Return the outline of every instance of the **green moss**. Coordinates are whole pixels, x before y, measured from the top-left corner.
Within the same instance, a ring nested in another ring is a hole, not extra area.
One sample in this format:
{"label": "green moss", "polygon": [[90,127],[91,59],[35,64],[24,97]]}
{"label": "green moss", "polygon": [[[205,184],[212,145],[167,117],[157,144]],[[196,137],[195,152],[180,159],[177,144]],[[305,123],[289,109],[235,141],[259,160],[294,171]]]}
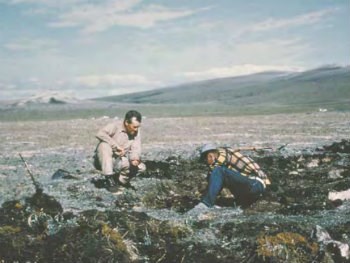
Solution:
{"label": "green moss", "polygon": [[257,249],[257,254],[265,260],[267,258],[273,258],[278,261],[283,261],[294,262],[298,263],[307,262],[311,262],[311,260],[317,253],[319,249],[318,245],[314,242],[310,242],[303,236],[297,233],[289,232],[282,232],[275,235],[265,235],[258,237],[257,242],[258,246]]}
{"label": "green moss", "polygon": [[154,187],[151,191],[147,192],[143,198],[142,199],[143,204],[147,207],[152,208],[166,208],[168,207],[167,203],[169,199],[175,193],[176,189],[176,188],[173,181],[169,180],[163,180]]}
{"label": "green moss", "polygon": [[175,240],[183,238],[189,236],[193,232],[191,228],[187,225],[179,222],[165,221],[161,222],[151,219],[147,224],[147,228],[149,232],[152,236],[157,236],[161,239],[171,240]]}
{"label": "green moss", "polygon": [[127,251],[127,249],[122,237],[120,233],[115,229],[110,228],[107,224],[102,224],[101,231],[102,235],[110,241],[112,242],[116,250],[120,251],[118,252],[126,253]]}
{"label": "green moss", "polygon": [[175,239],[175,240],[183,238],[189,236],[191,233],[192,235],[192,229],[188,226],[184,224],[177,222],[165,222],[160,225],[160,234],[165,236],[166,237]]}
{"label": "green moss", "polygon": [[18,233],[21,231],[21,228],[7,225],[6,226],[0,227],[0,235],[10,235]]}

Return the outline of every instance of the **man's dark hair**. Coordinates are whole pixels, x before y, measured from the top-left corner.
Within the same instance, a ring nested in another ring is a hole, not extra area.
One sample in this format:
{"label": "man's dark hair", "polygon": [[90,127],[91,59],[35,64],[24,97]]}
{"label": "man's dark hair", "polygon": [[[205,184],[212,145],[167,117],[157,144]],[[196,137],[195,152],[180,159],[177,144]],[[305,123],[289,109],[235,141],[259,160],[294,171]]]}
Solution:
{"label": "man's dark hair", "polygon": [[128,122],[126,123],[131,123],[133,117],[135,117],[138,122],[141,122],[142,121],[142,117],[140,113],[138,111],[134,110],[131,110],[127,112],[125,116],[124,121]]}

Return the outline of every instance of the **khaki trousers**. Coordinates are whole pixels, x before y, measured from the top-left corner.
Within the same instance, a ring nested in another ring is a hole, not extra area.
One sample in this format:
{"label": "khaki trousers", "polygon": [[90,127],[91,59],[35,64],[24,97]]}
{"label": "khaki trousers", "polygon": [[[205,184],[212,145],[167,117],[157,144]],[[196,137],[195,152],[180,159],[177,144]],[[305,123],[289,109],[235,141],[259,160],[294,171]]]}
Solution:
{"label": "khaki trousers", "polygon": [[119,178],[119,181],[124,184],[129,182],[131,178],[145,172],[146,168],[145,163],[140,163],[137,167],[131,166],[128,158],[124,156],[121,157],[114,154],[112,148],[108,143],[104,142],[100,142],[96,149],[95,156],[95,160],[94,164],[96,169],[101,170],[104,175],[112,175],[116,174]]}

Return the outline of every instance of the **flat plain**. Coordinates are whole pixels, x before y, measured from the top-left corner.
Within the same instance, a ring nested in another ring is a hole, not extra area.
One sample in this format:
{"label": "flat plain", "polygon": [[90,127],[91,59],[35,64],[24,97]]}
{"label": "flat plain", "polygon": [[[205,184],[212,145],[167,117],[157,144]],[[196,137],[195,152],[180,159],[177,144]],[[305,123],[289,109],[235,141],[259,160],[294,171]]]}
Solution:
{"label": "flat plain", "polygon": [[[143,152],[146,157],[154,151],[161,150],[168,152],[183,150],[190,153],[197,147],[204,143],[211,142],[238,147],[245,146],[270,147],[279,147],[288,143],[288,147],[296,148],[326,144],[343,139],[349,139],[350,117],[350,112],[316,112],[312,113],[304,113],[219,117],[208,116],[192,117],[145,118],[142,123],[142,132]],[[98,129],[113,119],[107,118],[37,121],[0,122],[0,133],[2,138],[1,151],[2,156],[14,155],[18,152],[30,152],[34,154],[46,149],[66,149],[70,148],[83,149],[87,153],[92,152],[97,142],[95,135]]]}

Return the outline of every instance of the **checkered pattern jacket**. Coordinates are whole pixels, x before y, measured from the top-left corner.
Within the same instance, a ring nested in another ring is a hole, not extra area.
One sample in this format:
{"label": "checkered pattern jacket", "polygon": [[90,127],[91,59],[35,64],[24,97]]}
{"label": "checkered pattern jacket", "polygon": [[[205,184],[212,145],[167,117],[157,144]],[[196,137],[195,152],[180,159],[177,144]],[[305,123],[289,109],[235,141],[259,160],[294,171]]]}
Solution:
{"label": "checkered pattern jacket", "polygon": [[265,186],[271,184],[271,183],[267,176],[261,169],[259,165],[253,160],[249,157],[244,155],[240,152],[234,150],[230,148],[218,148],[219,155],[215,163],[210,166],[210,169],[213,170],[217,166],[225,166],[232,170],[240,173],[244,176],[248,176],[248,177],[253,179],[257,179],[262,182]]}

